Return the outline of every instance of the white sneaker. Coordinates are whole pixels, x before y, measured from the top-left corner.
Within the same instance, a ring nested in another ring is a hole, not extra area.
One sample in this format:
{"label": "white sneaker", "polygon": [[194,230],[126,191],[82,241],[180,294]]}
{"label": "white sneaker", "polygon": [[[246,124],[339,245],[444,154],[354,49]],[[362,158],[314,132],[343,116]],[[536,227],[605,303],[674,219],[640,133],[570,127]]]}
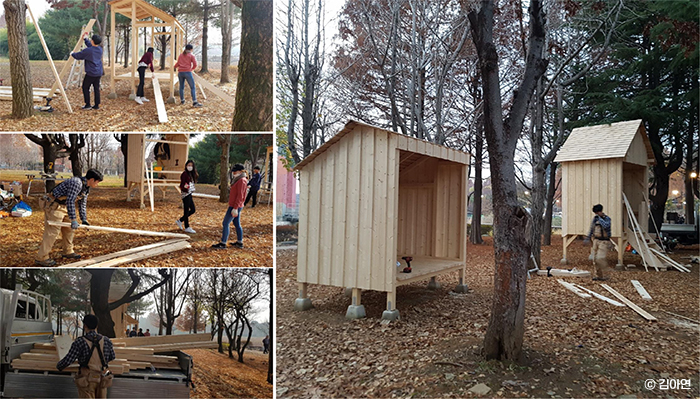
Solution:
{"label": "white sneaker", "polygon": [[149,102],[151,100],[146,99],[148,98],[142,97],[141,96],[141,101],[145,102]]}
{"label": "white sneaker", "polygon": [[135,102],[139,104],[139,105],[143,105],[143,103],[140,97],[135,97]]}
{"label": "white sneaker", "polygon": [[181,230],[185,230],[183,228],[182,222],[178,219],[177,221],[176,219],[176,223]]}
{"label": "white sneaker", "polygon": [[187,233],[193,234],[197,232],[195,231],[190,227],[189,227],[184,230]]}

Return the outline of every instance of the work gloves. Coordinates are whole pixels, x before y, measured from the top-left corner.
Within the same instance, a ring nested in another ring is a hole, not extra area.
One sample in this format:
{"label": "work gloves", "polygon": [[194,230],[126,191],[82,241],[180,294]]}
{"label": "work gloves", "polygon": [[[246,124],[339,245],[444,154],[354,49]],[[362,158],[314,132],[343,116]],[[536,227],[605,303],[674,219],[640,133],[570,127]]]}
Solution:
{"label": "work gloves", "polygon": [[82,226],[83,225],[89,226],[90,225],[87,220],[88,219],[83,219],[81,222]]}
{"label": "work gloves", "polygon": [[74,229],[78,229],[79,225],[77,221],[76,220],[72,220],[71,223],[71,228]]}

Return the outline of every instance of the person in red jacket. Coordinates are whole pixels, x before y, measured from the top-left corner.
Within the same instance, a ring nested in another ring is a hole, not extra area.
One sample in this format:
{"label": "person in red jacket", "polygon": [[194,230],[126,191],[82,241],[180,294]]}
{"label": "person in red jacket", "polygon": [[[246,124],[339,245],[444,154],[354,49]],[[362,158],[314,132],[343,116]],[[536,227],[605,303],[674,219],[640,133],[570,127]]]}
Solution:
{"label": "person in red jacket", "polygon": [[194,47],[190,44],[187,44],[184,51],[177,59],[177,61],[174,67],[178,73],[179,87],[179,95],[181,100],[181,104],[185,104],[184,93],[184,83],[186,80],[189,85],[194,107],[202,107],[201,103],[197,102],[196,96],[195,85],[193,74],[193,70],[197,67],[197,62],[195,57],[192,53]]}
{"label": "person in red jacket", "polygon": [[235,164],[232,169],[233,179],[230,189],[229,198],[229,207],[223,221],[223,229],[221,242],[213,245],[212,248],[222,249],[226,248],[230,231],[230,223],[233,221],[237,236],[237,241],[230,246],[242,248],[243,244],[242,240],[243,236],[243,232],[240,222],[240,214],[243,208],[247,189],[247,180],[244,173],[244,166],[240,164]]}
{"label": "person in red jacket", "polygon": [[142,57],[139,61],[138,65],[139,83],[135,99],[135,102],[143,106],[143,101],[148,102],[149,100],[144,96],[144,92],[145,74],[146,68],[150,67],[150,69],[154,76],[153,58],[154,60],[154,51],[153,47],[149,47]]}
{"label": "person in red jacket", "polygon": [[[183,204],[183,216],[176,221],[178,227],[188,233],[192,234],[197,233],[189,226],[189,217],[195,213],[195,206],[193,201],[192,194],[195,190],[195,184],[197,181],[199,176],[194,163],[192,160],[188,160],[185,165],[185,169],[180,177],[180,184],[181,196]],[[184,224],[184,230],[183,227],[183,222]]]}

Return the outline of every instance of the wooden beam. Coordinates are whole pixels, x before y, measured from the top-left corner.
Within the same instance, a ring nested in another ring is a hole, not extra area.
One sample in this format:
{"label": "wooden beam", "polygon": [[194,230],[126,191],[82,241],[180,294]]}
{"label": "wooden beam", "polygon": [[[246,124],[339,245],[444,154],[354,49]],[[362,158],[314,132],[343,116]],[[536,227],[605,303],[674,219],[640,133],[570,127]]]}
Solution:
{"label": "wooden beam", "polygon": [[[94,24],[96,20],[91,18],[88,23],[82,31],[77,43],[70,54],[68,60],[64,64],[58,78],[62,80],[69,71],[72,64],[75,60],[72,56],[72,53],[75,53],[79,51],[83,43],[83,35],[87,32],[91,32]],[[54,82],[50,90],[51,97],[57,89],[58,82]]]}
{"label": "wooden beam", "polygon": [[73,268],[89,266],[97,264],[101,262],[113,259],[121,256],[125,256],[134,253],[139,252],[166,245],[182,241],[181,239],[174,239],[160,242],[143,246],[132,248],[125,250],[113,253],[79,261],[69,264],[60,266],[58,267],[65,268]]}
{"label": "wooden beam", "polygon": [[631,280],[632,285],[633,285],[642,298],[646,300],[652,300],[652,298],[646,290],[638,280]]}
{"label": "wooden beam", "polygon": [[153,173],[153,165],[151,162],[150,167],[147,171],[149,187],[149,199],[151,210],[153,213],[154,211],[154,194]]}
{"label": "wooden beam", "polygon": [[574,286],[587,292],[593,296],[599,299],[609,303],[616,306],[622,307],[627,306],[624,304],[616,301],[606,297],[593,291],[578,284],[573,284]]}
{"label": "wooden beam", "polygon": [[110,29],[111,33],[110,40],[110,75],[111,79],[110,84],[110,98],[116,98],[115,84],[116,70],[116,44],[115,25],[116,27],[115,9],[111,7],[111,22]]}
{"label": "wooden beam", "polygon": [[149,250],[138,252],[104,261],[93,265],[95,267],[112,267],[136,261],[177,251],[184,249],[191,248],[191,245],[185,240],[170,244],[157,247]]}
{"label": "wooden beam", "polygon": [[602,287],[607,290],[628,306],[647,320],[652,321],[657,321],[657,319],[653,316],[635,304],[606,284],[601,284]]}
{"label": "wooden beam", "polygon": [[[163,98],[158,78],[154,76],[152,79],[155,100],[159,123],[168,123],[168,117]],[[146,141],[151,141],[147,139]]]}
{"label": "wooden beam", "polygon": [[57,83],[69,113],[74,113],[70,104],[59,75],[45,41],[39,25],[34,17],[32,12],[28,4],[26,6],[35,27],[37,35],[39,36],[40,40],[50,64],[52,72]]}
{"label": "wooden beam", "polygon": [[220,199],[220,196],[216,195],[212,195],[200,193],[192,193],[191,195],[195,197],[207,198],[214,199]]}
{"label": "wooden beam", "polygon": [[567,282],[561,279],[557,279],[557,283],[558,282],[566,288],[582,298],[590,298],[591,296],[590,294],[586,293],[579,289],[573,284]]}
{"label": "wooden beam", "polygon": [[226,102],[235,107],[235,99],[228,94],[204,79],[192,71],[193,77],[194,75],[195,82],[199,83],[214,94],[219,97]]}
{"label": "wooden beam", "polygon": [[128,344],[130,348],[143,347],[150,347],[153,345],[180,343],[205,342],[210,342],[212,338],[210,333],[200,333],[196,334],[188,334],[168,335],[144,337],[116,338],[111,340],[115,343],[124,343]]}
{"label": "wooden beam", "polygon": [[670,312],[664,310],[660,310],[663,312],[671,315],[700,325],[700,321],[695,320],[691,318]]}
{"label": "wooden beam", "polygon": [[[79,227],[84,229],[119,233],[132,234],[150,236],[165,237],[190,239],[190,236],[185,234],[165,232],[159,232],[127,229],[88,225],[79,225]],[[72,224],[65,222],[48,221],[47,223],[51,225],[63,227],[70,227]]]}

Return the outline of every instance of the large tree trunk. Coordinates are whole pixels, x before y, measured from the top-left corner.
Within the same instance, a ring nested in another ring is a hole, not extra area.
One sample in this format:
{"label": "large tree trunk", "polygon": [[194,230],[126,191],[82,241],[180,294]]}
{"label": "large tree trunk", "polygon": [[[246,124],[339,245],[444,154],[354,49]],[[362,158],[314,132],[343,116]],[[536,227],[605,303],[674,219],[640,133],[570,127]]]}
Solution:
{"label": "large tree trunk", "polygon": [[26,6],[24,0],[5,0],[3,3],[5,10],[5,17],[7,28],[7,35],[10,64],[10,74],[12,86],[12,118],[23,119],[32,116],[33,112],[33,91],[31,81],[26,25]]}
{"label": "large tree trunk", "polygon": [[[158,41],[160,49],[159,48],[160,54],[160,65],[159,70],[165,70],[166,66],[166,62],[167,44],[168,41],[167,36],[169,35],[159,35]],[[177,53],[179,49],[172,48],[171,51]],[[162,28],[163,33],[167,28]],[[173,67],[175,66],[171,66],[171,68]]]}
{"label": "large tree trunk", "polygon": [[124,62],[123,66],[124,68],[128,68],[129,64],[129,58],[130,50],[129,52],[130,41],[130,37],[131,35],[129,33],[130,29],[128,25],[124,25]]}
{"label": "large tree trunk", "polygon": [[217,134],[217,141],[221,150],[220,155],[220,184],[219,182],[220,195],[219,202],[224,203],[228,203],[229,195],[229,160],[231,144],[231,134]]}
{"label": "large tree trunk", "polygon": [[203,9],[203,16],[202,35],[201,58],[201,67],[199,72],[200,74],[209,73],[208,66],[208,36],[209,8],[209,0],[204,0]]}
{"label": "large tree trunk", "polygon": [[221,7],[221,23],[222,45],[221,68],[220,83],[230,83],[229,70],[231,56],[233,24],[233,5],[231,1],[227,0],[222,0]]}
{"label": "large tree trunk", "polygon": [[98,333],[111,338],[117,337],[114,330],[114,323],[111,316],[109,305],[109,289],[114,269],[92,269],[88,271],[92,276],[90,284],[90,298],[92,309],[98,320]]}
{"label": "large tree trunk", "polygon": [[79,177],[83,175],[83,168],[82,161],[80,156],[81,152],[81,149],[85,147],[85,134],[69,134],[69,140],[70,144],[69,153],[69,159],[71,162],[73,176],[77,176]]}
{"label": "large tree trunk", "polygon": [[483,244],[483,241],[481,233],[481,223],[483,183],[482,179],[483,161],[483,118],[478,122],[478,126],[479,131],[476,136],[476,140],[474,150],[474,168],[475,172],[474,189],[474,195],[472,212],[471,229],[470,239],[472,244]]}
{"label": "large tree trunk", "polygon": [[516,146],[536,83],[546,69],[547,63],[542,57],[545,35],[544,14],[540,0],[532,0],[529,7],[530,21],[530,34],[525,70],[513,99],[510,111],[505,119],[502,106],[497,51],[493,40],[494,6],[493,1],[483,0],[479,12],[473,11],[468,14],[471,24],[472,36],[477,49],[482,79],[484,98],[484,124],[490,162],[493,195],[495,267],[494,292],[490,320],[484,341],[484,354],[487,359],[495,359],[517,361],[521,359],[524,330],[525,298],[525,288],[529,250],[528,241],[525,232],[529,229],[527,212],[518,205],[515,176],[514,157]]}
{"label": "large tree trunk", "polygon": [[[690,176],[693,171],[694,159],[696,147],[696,138],[694,132],[696,132],[698,117],[692,112],[688,113],[689,123],[689,128],[687,132],[685,165],[685,201],[686,205],[685,209],[686,217],[686,224],[695,224],[694,210],[695,208],[695,197],[693,191],[693,178]],[[697,94],[698,88],[698,83],[697,79],[691,79],[693,89]]]}
{"label": "large tree trunk", "polygon": [[243,1],[241,16],[242,21],[240,58],[238,68],[238,76],[235,107],[232,125],[232,131],[272,131],[273,105],[272,100],[273,88],[273,0],[262,0],[260,1]]}
{"label": "large tree trunk", "polygon": [[543,240],[542,245],[547,246],[551,245],[552,225],[553,214],[554,196],[556,189],[556,172],[558,163],[552,162],[549,167],[549,181],[547,195],[547,199],[544,223],[543,232]]}

